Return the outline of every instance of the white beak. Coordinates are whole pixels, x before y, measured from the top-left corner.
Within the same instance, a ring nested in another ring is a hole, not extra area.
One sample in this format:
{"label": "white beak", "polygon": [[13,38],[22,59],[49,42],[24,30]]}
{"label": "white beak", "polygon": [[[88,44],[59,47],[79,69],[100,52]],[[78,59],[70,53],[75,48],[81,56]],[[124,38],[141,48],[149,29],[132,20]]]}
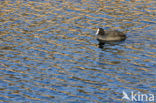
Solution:
{"label": "white beak", "polygon": [[97,36],[99,33],[99,27],[96,33]]}

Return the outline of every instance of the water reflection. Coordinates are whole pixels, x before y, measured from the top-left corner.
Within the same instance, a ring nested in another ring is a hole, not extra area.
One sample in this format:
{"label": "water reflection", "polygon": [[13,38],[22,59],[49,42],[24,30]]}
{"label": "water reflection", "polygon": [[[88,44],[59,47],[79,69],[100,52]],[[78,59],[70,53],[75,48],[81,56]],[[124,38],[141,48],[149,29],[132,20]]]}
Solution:
{"label": "water reflection", "polygon": [[[1,76],[0,81],[0,102],[50,102],[52,101],[58,103],[64,102],[70,103],[74,102],[78,103],[87,102],[99,103],[108,102],[114,102],[116,103],[125,102],[121,99],[123,90],[127,92],[134,91],[139,91],[146,94],[155,93],[155,64],[156,58],[155,54],[156,50],[155,43],[156,36],[155,35],[155,1],[153,0],[144,1],[136,0],[125,0],[115,1],[109,0],[105,1],[97,0],[80,0],[76,1],[70,0],[57,1],[43,0],[38,1],[32,0],[27,1],[25,0],[18,1],[12,0],[1,0],[0,34],[0,72]],[[99,27],[116,29],[125,32],[128,37],[125,42],[114,44],[106,43],[102,49],[98,48],[98,42],[95,35],[96,31]]]}
{"label": "water reflection", "polygon": [[102,50],[106,50],[107,49],[107,45],[111,46],[115,46],[121,44],[122,42],[123,44],[125,40],[121,40],[123,41],[118,41],[110,42],[112,41],[108,42],[100,42],[98,43],[98,47],[102,49]]}

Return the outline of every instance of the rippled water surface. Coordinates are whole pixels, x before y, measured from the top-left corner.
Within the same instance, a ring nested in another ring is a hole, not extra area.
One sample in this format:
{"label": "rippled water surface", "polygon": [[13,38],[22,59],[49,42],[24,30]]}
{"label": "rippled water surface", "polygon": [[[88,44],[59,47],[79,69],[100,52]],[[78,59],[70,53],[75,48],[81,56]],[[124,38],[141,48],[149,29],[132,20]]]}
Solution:
{"label": "rippled water surface", "polygon": [[[131,92],[146,94],[156,94],[156,35],[156,0],[61,0],[1,0],[0,3],[0,77],[0,103],[11,103],[75,103],[126,103],[130,101],[122,99],[124,90],[129,96]],[[111,28],[119,30],[125,33],[128,37],[124,42],[116,43],[106,43],[103,48],[98,48],[98,42],[95,35],[96,31],[99,27],[106,29]]]}

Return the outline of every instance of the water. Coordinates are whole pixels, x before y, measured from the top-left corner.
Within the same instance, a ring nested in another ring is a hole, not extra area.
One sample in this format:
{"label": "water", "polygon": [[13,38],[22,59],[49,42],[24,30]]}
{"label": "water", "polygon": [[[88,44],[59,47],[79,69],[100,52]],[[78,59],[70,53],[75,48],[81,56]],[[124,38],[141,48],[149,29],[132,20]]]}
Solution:
{"label": "water", "polygon": [[[131,102],[128,100],[122,100],[123,95],[122,92],[125,91],[129,97],[132,90],[136,93],[140,92],[140,94],[156,94],[156,69],[155,71],[156,63],[156,14],[156,4],[155,0],[119,0],[121,1],[111,0],[104,1],[98,0],[62,0],[64,1],[55,0],[1,0],[0,23],[0,60],[0,102],[3,103],[69,103],[118,103]],[[98,47],[98,43],[95,34],[98,27],[116,29],[126,33],[128,38],[123,42],[106,44],[102,49]]]}

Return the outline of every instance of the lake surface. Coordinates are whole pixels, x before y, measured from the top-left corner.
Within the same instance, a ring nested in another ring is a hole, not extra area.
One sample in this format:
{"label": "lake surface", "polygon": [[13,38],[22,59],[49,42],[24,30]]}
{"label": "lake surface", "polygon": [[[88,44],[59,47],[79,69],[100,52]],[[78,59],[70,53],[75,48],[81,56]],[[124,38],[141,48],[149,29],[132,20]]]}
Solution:
{"label": "lake surface", "polygon": [[[130,98],[133,91],[137,95],[135,99],[141,103],[145,103],[149,101],[150,95],[154,95],[156,92],[156,4],[155,0],[61,0],[1,0],[0,3],[0,77],[0,103],[131,103],[136,101]],[[96,31],[100,27],[107,29],[111,28],[119,30],[123,32],[127,35],[127,39],[125,41],[117,43],[106,43],[103,48],[98,48],[98,42],[95,35]],[[138,96],[142,94],[147,94],[147,100],[143,97],[143,101],[139,101]],[[128,95],[131,100],[123,99],[123,91],[128,94]],[[152,102],[156,101],[155,97]]]}

